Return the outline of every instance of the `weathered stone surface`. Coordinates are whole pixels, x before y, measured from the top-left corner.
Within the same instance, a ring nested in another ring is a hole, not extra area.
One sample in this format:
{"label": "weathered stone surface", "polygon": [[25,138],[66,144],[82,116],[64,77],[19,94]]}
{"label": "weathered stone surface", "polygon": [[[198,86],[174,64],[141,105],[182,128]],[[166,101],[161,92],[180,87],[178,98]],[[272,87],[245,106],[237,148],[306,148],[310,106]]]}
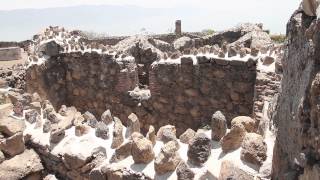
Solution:
{"label": "weathered stone surface", "polygon": [[234,117],[236,118],[232,119],[231,124],[231,126],[233,126],[237,124],[242,124],[247,132],[254,132],[255,128],[255,122],[251,117],[245,116],[237,116],[239,117]]}
{"label": "weathered stone surface", "polygon": [[122,167],[114,167],[110,166],[102,169],[105,169],[103,170],[107,177],[107,179],[118,180],[151,180],[151,178],[147,176],[143,173],[139,172],[136,172],[132,170]]}
{"label": "weathered stone surface", "polygon": [[240,147],[246,133],[246,131],[243,125],[241,124],[237,124],[233,126],[232,126],[231,130],[224,136],[223,137],[220,141],[221,147],[224,153],[226,153],[234,150],[239,148]]}
{"label": "weathered stone surface", "polygon": [[191,163],[192,163],[196,165],[200,165],[206,162],[211,154],[211,142],[209,138],[203,133],[197,133],[193,139],[190,143],[188,147],[188,153],[187,151],[188,159]]}
{"label": "weathered stone surface", "polygon": [[[319,158],[319,150],[319,103],[318,99],[319,95],[319,68],[318,59],[320,47],[319,44],[319,22],[313,17],[307,16],[300,10],[293,13],[287,25],[287,31],[288,43],[284,52],[284,58],[282,62],[283,68],[283,74],[281,88],[281,92],[279,95],[278,103],[273,118],[277,131],[277,135],[274,149],[272,167],[272,179],[296,179],[299,174],[304,173],[305,177],[313,173],[306,169],[313,169],[313,167],[298,167],[304,163],[296,162],[301,153],[305,153],[308,160],[312,161]],[[300,171],[304,168],[305,172]],[[287,176],[291,173],[291,177]]]}
{"label": "weathered stone surface", "polygon": [[6,139],[1,140],[0,143],[0,150],[5,153],[11,156],[14,156],[23,152],[25,149],[24,141],[22,132],[20,132]]}
{"label": "weathered stone surface", "polygon": [[40,57],[42,56],[41,54],[49,56],[57,56],[59,54],[60,48],[61,48],[59,44],[58,45],[55,41],[51,41],[46,43],[45,43],[40,46],[37,50]]}
{"label": "weathered stone surface", "polygon": [[157,135],[157,139],[164,142],[164,143],[168,142],[172,140],[176,140],[177,139],[176,136],[176,128],[174,126],[170,125],[167,125],[162,127],[158,130]]}
{"label": "weathered stone surface", "polygon": [[302,3],[302,8],[305,14],[309,16],[315,16],[319,15],[317,13],[317,9],[320,3],[318,0],[303,0]]}
{"label": "weathered stone surface", "polygon": [[55,176],[55,175],[50,174],[45,177],[44,178],[43,180],[58,180]]}
{"label": "weathered stone surface", "polygon": [[111,123],[112,121],[113,123],[113,118],[110,110],[109,109],[105,111],[101,116],[101,121],[105,123],[107,125]]}
{"label": "weathered stone surface", "polygon": [[55,123],[53,126],[52,124],[52,129],[50,133],[50,142],[53,143],[59,143],[65,136],[65,130],[57,125]]}
{"label": "weathered stone surface", "polygon": [[180,162],[177,167],[176,171],[177,177],[178,180],[193,180],[195,176],[195,174],[188,166],[184,161],[180,161]]}
{"label": "weathered stone surface", "polygon": [[180,142],[187,144],[189,144],[195,135],[196,133],[195,131],[189,128],[190,129],[187,129],[181,136],[180,134],[179,140],[180,138]]}
{"label": "weathered stone surface", "polygon": [[25,113],[25,118],[28,122],[32,124],[40,120],[41,119],[40,115],[37,110],[33,110],[35,109],[31,110]]}
{"label": "weathered stone surface", "polygon": [[104,139],[108,139],[109,137],[109,129],[107,125],[103,122],[98,122],[96,126],[95,134],[96,136],[101,138]]}
{"label": "weathered stone surface", "polygon": [[153,145],[151,141],[145,138],[137,133],[133,133],[132,136],[132,140],[133,140],[131,153],[133,158],[134,162],[139,164],[140,163],[147,163],[151,162],[154,158],[155,155],[153,149]]}
{"label": "weathered stone surface", "polygon": [[22,120],[12,118],[7,116],[8,117],[2,117],[0,120],[0,132],[1,132],[8,136],[11,136],[19,132],[23,132],[23,131],[26,127],[25,122]]}
{"label": "weathered stone surface", "polygon": [[51,130],[51,122],[49,120],[45,120],[44,124],[43,125],[43,132],[46,133],[50,132]]}
{"label": "weathered stone surface", "polygon": [[192,48],[194,46],[194,42],[191,38],[187,37],[182,37],[178,39],[173,42],[174,48],[178,50],[181,50],[187,48]]}
{"label": "weathered stone surface", "polygon": [[140,123],[138,117],[133,113],[132,113],[128,116],[128,120],[127,122],[128,126],[126,130],[126,137],[130,137],[132,133],[137,132],[139,133],[140,131]]}
{"label": "weathered stone surface", "polygon": [[224,115],[219,111],[217,111],[212,115],[211,122],[211,126],[212,132],[211,136],[212,140],[216,141],[220,141],[220,140],[226,133],[227,128],[226,119]]}
{"label": "weathered stone surface", "polygon": [[78,124],[80,125],[76,125],[75,128],[75,135],[77,136],[81,136],[86,134],[89,133],[90,127],[88,125],[84,124]]}
{"label": "weathered stone surface", "polygon": [[154,127],[151,125],[149,127],[148,133],[147,131],[146,138],[148,139],[152,142],[153,146],[156,144],[156,136]]}
{"label": "weathered stone surface", "polygon": [[76,154],[70,151],[66,151],[68,152],[64,153],[63,157],[63,161],[66,166],[67,167],[71,169],[77,169],[85,165],[88,161],[89,160],[88,157],[85,157],[81,154],[80,153]]}
{"label": "weathered stone surface", "polygon": [[131,155],[132,146],[132,142],[131,140],[127,142],[119,146],[119,147],[115,149],[115,151],[110,160],[110,163],[112,163],[120,161],[126,158]]}
{"label": "weathered stone surface", "polygon": [[262,136],[254,133],[247,133],[242,143],[241,148],[242,146],[241,153],[241,159],[244,161],[260,166],[262,165],[263,161],[265,161],[267,157],[267,146],[265,142],[264,141]]}
{"label": "weathered stone surface", "polygon": [[86,111],[83,115],[83,117],[87,123],[87,124],[93,128],[95,128],[98,121],[97,120],[93,114],[87,111],[87,113]]}
{"label": "weathered stone surface", "polygon": [[156,173],[160,175],[171,171],[174,171],[181,160],[178,150],[179,148],[176,143],[177,142],[171,141],[167,143],[161,148],[160,154],[159,152],[158,156],[155,158],[154,165],[154,166]]}
{"label": "weathered stone surface", "polygon": [[123,143],[124,139],[122,132],[123,134],[123,126],[120,119],[116,117],[114,117],[114,125],[113,136],[111,148],[115,149],[116,148],[118,147]]}
{"label": "weathered stone surface", "polygon": [[263,65],[268,65],[272,64],[275,60],[274,58],[270,56],[267,56],[263,58]]}
{"label": "weathered stone surface", "polygon": [[3,180],[19,180],[24,178],[28,176],[39,172],[43,170],[44,169],[41,163],[41,161],[38,155],[32,149],[30,150],[26,150],[21,154],[14,157],[9,160],[5,161],[4,162],[0,164],[0,179]]}
{"label": "weathered stone surface", "polygon": [[251,180],[255,179],[253,175],[243,170],[232,162],[233,161],[224,160],[221,165],[220,171],[219,180]]}

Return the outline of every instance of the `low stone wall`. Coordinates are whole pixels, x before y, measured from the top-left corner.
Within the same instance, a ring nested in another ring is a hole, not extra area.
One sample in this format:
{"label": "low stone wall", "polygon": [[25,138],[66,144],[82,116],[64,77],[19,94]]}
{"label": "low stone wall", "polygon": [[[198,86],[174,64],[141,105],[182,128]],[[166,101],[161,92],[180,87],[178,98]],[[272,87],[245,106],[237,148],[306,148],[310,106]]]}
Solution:
{"label": "low stone wall", "polygon": [[150,74],[150,80],[151,102],[149,108],[153,110],[152,113],[156,119],[155,126],[161,126],[167,124],[172,124],[182,129],[186,129],[191,127],[198,128],[202,125],[206,125],[210,124],[212,114],[220,109],[227,118],[229,124],[233,117],[241,115],[251,115],[252,111],[252,106],[256,73],[255,68],[255,64],[251,64],[243,61],[231,61],[220,59],[213,59],[199,56],[197,60],[201,63],[197,65],[192,65],[192,59],[188,58],[182,58],[181,64],[158,64],[151,69]]}
{"label": "low stone wall", "polygon": [[16,60],[21,59],[21,48],[19,47],[11,47],[7,48],[0,48],[0,61],[12,60]]}
{"label": "low stone wall", "polygon": [[117,62],[111,55],[102,55],[95,53],[67,53],[46,61],[44,65],[33,65],[27,71],[27,92],[37,92],[43,97],[50,100],[57,109],[62,105],[75,106],[80,112],[89,111],[93,113],[98,117],[108,108],[126,124],[128,115],[133,112],[137,114],[142,124],[142,131],[146,132],[151,124],[157,129],[162,126],[167,124],[171,124],[177,126],[177,134],[181,134],[187,129],[191,127],[196,129],[201,126],[210,124],[212,114],[219,110],[223,112],[227,118],[229,125],[232,118],[239,115],[252,115],[253,105],[254,89],[256,74],[256,68],[254,60],[244,61],[217,59],[197,56],[199,64],[193,65],[192,58],[182,58],[182,64],[176,64],[160,63],[150,66],[149,85],[151,97],[147,95],[149,90],[141,90],[133,91],[138,84],[138,69],[132,58],[130,61],[122,60]]}
{"label": "low stone wall", "polygon": [[62,54],[57,57],[47,60],[42,66],[33,65],[27,69],[27,92],[38,92],[43,97],[50,100],[57,109],[63,104],[77,107],[78,110],[83,111],[88,110],[96,115],[100,115],[104,112],[107,105],[115,105],[119,103],[121,97],[136,86],[138,82],[137,81],[136,64],[124,61],[117,61],[109,55],[100,55],[96,53],[86,53],[82,55],[81,53],[71,53],[67,54]]}

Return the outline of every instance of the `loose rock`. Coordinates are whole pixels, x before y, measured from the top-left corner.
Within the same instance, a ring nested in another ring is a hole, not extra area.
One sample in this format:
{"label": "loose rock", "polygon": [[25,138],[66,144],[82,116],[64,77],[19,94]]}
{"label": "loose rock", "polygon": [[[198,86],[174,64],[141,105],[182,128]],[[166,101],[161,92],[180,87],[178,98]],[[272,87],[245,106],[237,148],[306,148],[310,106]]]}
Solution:
{"label": "loose rock", "polygon": [[232,126],[231,130],[220,140],[221,147],[224,153],[226,153],[239,148],[240,147],[246,133],[246,131],[243,125],[241,124],[237,124],[233,126]]}
{"label": "loose rock", "polygon": [[180,142],[187,144],[189,144],[192,140],[194,137],[196,133],[195,131],[189,128],[190,129],[187,129],[181,136],[180,134],[179,140],[180,138]]}
{"label": "loose rock", "polygon": [[109,109],[105,111],[101,116],[101,121],[105,123],[107,125],[109,125],[112,121],[113,123],[113,118],[110,110]]}
{"label": "loose rock", "polygon": [[158,155],[155,159],[154,164],[154,166],[156,173],[160,175],[171,171],[174,171],[177,166],[181,160],[179,153],[177,152],[179,148],[180,147],[177,147],[175,142],[173,141],[171,141],[167,143],[161,149],[160,153]]}
{"label": "loose rock", "polygon": [[111,148],[114,149],[118,147],[123,143],[124,139],[122,132],[123,134],[123,126],[121,122],[121,120],[116,117],[114,117],[114,125],[113,136]]}
{"label": "loose rock", "polygon": [[177,178],[179,180],[193,180],[195,175],[195,174],[187,165],[184,161],[180,161],[179,165],[178,165],[176,170]]}
{"label": "loose rock", "polygon": [[226,119],[224,115],[219,111],[216,111],[212,116],[211,123],[211,127],[212,131],[211,136],[212,140],[216,141],[220,141],[221,138],[226,134],[227,128]]}
{"label": "loose rock", "polygon": [[126,137],[130,137],[132,133],[136,132],[140,132],[140,123],[138,117],[133,113],[131,113],[128,117],[128,126],[126,130]]}
{"label": "loose rock", "polygon": [[156,144],[156,139],[155,130],[153,126],[151,124],[149,127],[148,133],[146,134],[146,138],[150,140],[152,142],[153,146]]}
{"label": "loose rock", "polygon": [[138,164],[141,163],[147,164],[147,163],[151,162],[154,158],[155,154],[154,154],[152,142],[146,138],[144,138],[141,134],[137,133],[133,133],[132,138],[133,141],[132,146],[132,150],[131,152],[134,162]]}
{"label": "loose rock", "polygon": [[203,133],[197,133],[193,139],[190,143],[188,149],[188,154],[187,152],[188,157],[188,160],[192,163],[196,165],[200,165],[207,161],[209,157],[211,154],[211,143],[209,138]]}
{"label": "loose rock", "polygon": [[239,117],[234,117],[236,118],[232,119],[231,124],[231,126],[233,126],[237,124],[242,124],[247,132],[254,132],[255,128],[255,122],[251,117],[245,116],[237,116]]}
{"label": "loose rock", "polygon": [[14,156],[23,152],[25,149],[24,141],[22,132],[20,132],[8,138],[1,141],[0,144],[0,150],[5,153],[11,156]]}
{"label": "loose rock", "polygon": [[104,139],[108,139],[109,137],[109,129],[105,123],[103,122],[98,122],[96,126],[95,136],[96,134],[96,136],[101,138]]}
{"label": "loose rock", "polygon": [[262,165],[263,161],[265,161],[267,157],[266,152],[267,154],[267,146],[265,142],[264,141],[262,136],[254,133],[247,133],[242,143],[241,148],[242,146],[241,153],[241,159],[244,161],[260,166]]}

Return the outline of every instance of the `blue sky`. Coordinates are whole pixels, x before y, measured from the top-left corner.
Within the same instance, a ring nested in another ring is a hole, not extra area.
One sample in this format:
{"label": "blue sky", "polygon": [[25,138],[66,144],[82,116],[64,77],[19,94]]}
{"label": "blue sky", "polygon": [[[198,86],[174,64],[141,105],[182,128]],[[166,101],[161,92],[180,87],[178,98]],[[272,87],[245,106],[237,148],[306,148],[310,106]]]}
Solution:
{"label": "blue sky", "polygon": [[[218,30],[222,30],[243,22],[264,23],[265,29],[270,29],[272,33],[285,33],[286,24],[293,11],[299,7],[300,0],[213,0],[0,0],[0,22],[2,22],[2,28],[0,28],[0,41],[9,40],[20,40],[27,39],[48,25],[59,25],[74,29],[82,29],[92,31],[107,33],[111,35],[126,35],[138,33],[141,28],[145,28],[149,31],[155,33],[165,33],[173,29],[174,20],[178,19],[182,19],[183,30],[188,31],[198,31],[208,28]],[[72,6],[79,6],[71,8],[55,8],[58,7],[70,7]]]}

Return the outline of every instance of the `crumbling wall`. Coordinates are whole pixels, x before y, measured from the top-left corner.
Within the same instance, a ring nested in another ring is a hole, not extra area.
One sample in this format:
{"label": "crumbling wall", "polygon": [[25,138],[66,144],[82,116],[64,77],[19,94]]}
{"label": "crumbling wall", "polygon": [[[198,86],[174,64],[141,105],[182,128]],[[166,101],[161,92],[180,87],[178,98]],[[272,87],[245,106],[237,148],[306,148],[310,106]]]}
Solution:
{"label": "crumbling wall", "polygon": [[137,78],[136,65],[132,62],[121,59],[121,61],[117,61],[113,56],[105,54],[101,55],[97,53],[85,53],[76,52],[72,53],[61,54],[46,61],[41,65],[33,65],[27,69],[27,92],[37,92],[45,99],[49,99],[56,108],[57,110],[62,105],[74,106],[81,111],[89,111],[99,116],[104,112],[106,108],[115,109],[120,102],[121,98],[126,95],[128,91],[134,89],[138,82]]}
{"label": "crumbling wall", "polygon": [[214,112],[218,110],[222,111],[227,118],[228,124],[233,117],[241,115],[251,115],[253,103],[254,89],[256,74],[255,64],[250,61],[244,61],[216,59],[198,56],[198,64],[194,66],[191,58],[181,58],[181,64],[155,64],[150,71],[150,86],[151,98],[149,104],[154,119],[153,126],[158,127],[167,124],[172,124],[178,127],[178,133],[190,127],[198,128],[202,125],[207,125],[211,121],[211,117]]}

